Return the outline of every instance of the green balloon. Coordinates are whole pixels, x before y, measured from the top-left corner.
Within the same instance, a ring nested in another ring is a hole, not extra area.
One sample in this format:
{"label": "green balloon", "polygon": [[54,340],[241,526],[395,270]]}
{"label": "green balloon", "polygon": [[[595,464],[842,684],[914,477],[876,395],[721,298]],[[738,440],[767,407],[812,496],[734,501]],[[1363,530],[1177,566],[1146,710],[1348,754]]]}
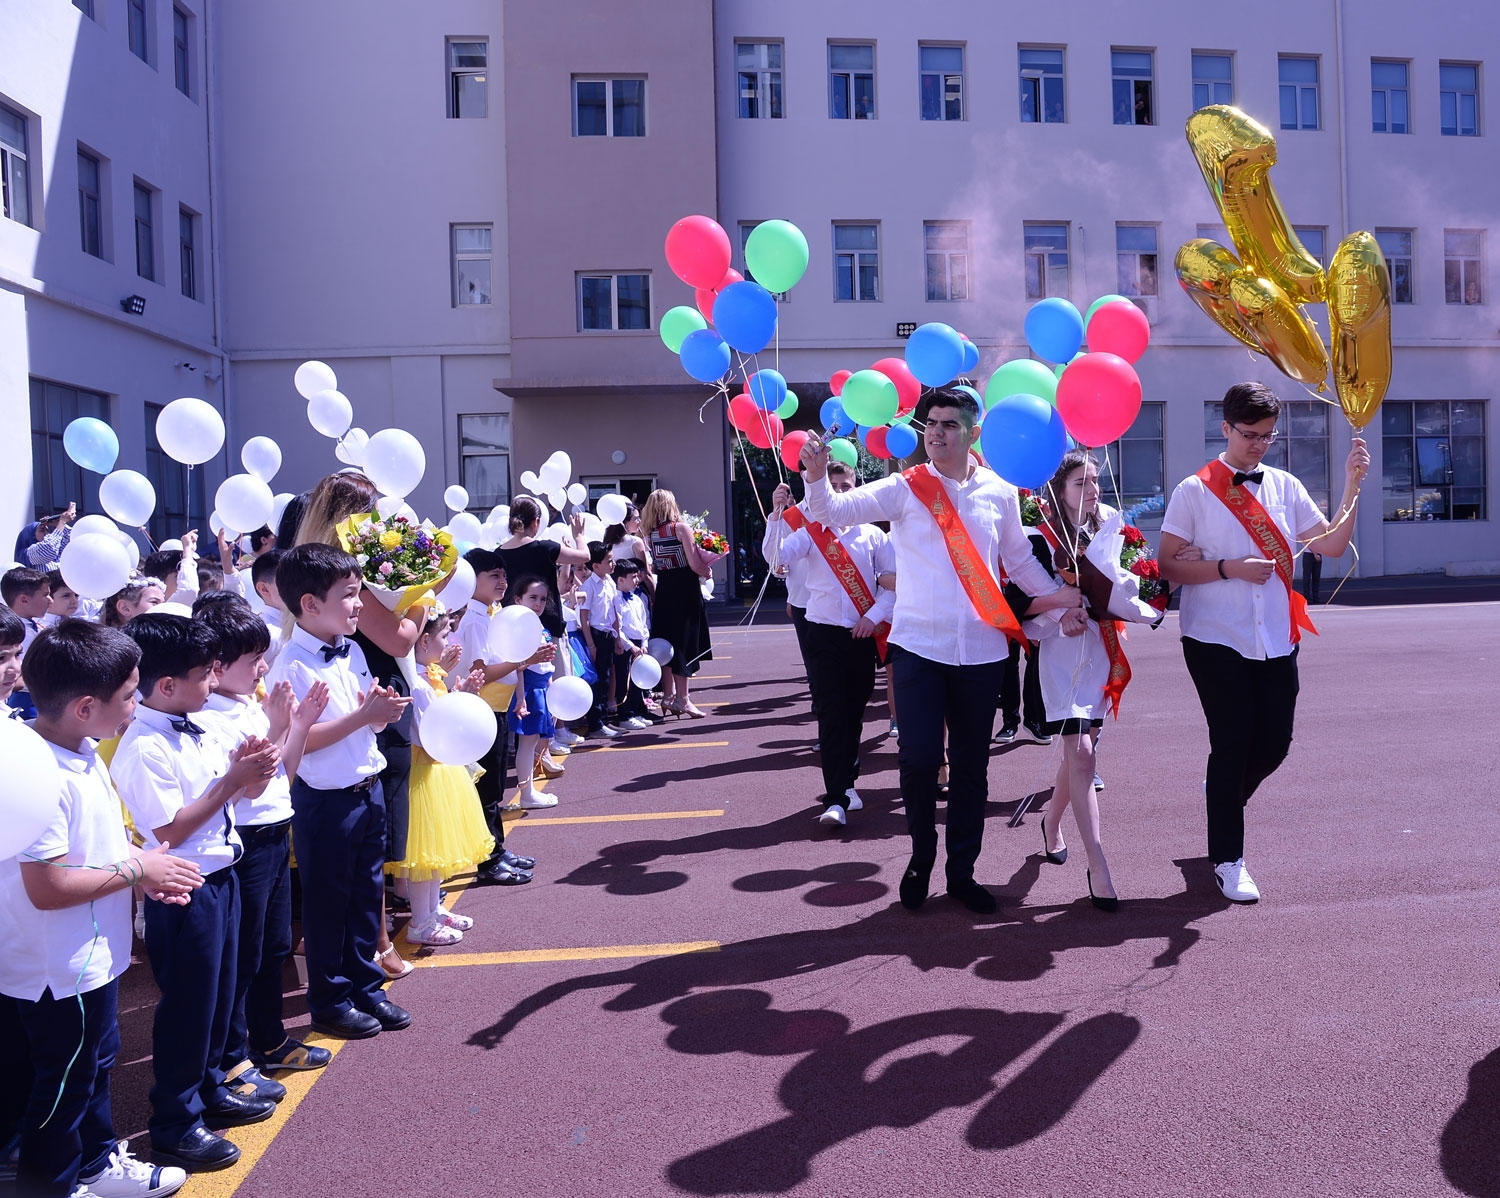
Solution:
{"label": "green balloon", "polygon": [[794,415],[798,409],[800,401],[795,392],[788,391],[786,399],[775,411],[775,415],[784,421]]}
{"label": "green balloon", "polygon": [[1084,318],[1085,330],[1089,320],[1097,309],[1108,303],[1120,301],[1130,302],[1128,298],[1117,294],[1109,294],[1096,299],[1088,308]]}
{"label": "green balloon", "polygon": [[986,385],[984,400],[986,411],[1001,400],[1011,395],[1028,394],[1040,396],[1055,405],[1057,384],[1057,379],[1052,370],[1040,362],[1029,359],[1018,359],[1003,363],[991,376]]}
{"label": "green balloon", "polygon": [[859,424],[872,427],[888,423],[896,414],[900,406],[899,393],[894,382],[882,372],[871,369],[865,369],[856,372],[846,380],[839,398],[847,414]]}
{"label": "green balloon", "polygon": [[[1072,363],[1077,361],[1086,356],[1086,352],[1080,352],[1073,357],[1069,362],[1058,365],[1054,368],[1055,377],[1060,381],[1065,371]],[[1055,407],[1055,386],[1054,391],[1050,401]]]}
{"label": "green balloon", "polygon": [[803,277],[809,263],[809,248],[805,236],[794,224],[783,220],[769,220],[758,224],[751,232],[745,244],[746,265],[756,281],[772,292],[786,292]]}
{"label": "green balloon", "polygon": [[708,327],[708,323],[696,308],[680,304],[668,310],[661,318],[659,330],[662,341],[673,353],[679,353],[684,339],[691,333]]}
{"label": "green balloon", "polygon": [[838,438],[831,441],[828,446],[831,458],[851,467],[857,466],[858,458],[858,449],[852,440],[845,438]]}

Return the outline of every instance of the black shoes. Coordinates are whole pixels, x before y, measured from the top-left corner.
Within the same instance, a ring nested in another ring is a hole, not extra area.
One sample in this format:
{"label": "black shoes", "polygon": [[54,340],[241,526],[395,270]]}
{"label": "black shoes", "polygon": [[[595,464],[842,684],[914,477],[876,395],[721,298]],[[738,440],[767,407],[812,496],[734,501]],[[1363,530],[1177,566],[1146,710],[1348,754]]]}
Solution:
{"label": "black shoes", "polygon": [[167,1146],[152,1141],[152,1156],[159,1162],[180,1167],[190,1172],[203,1172],[226,1168],[240,1159],[240,1149],[230,1141],[218,1136],[201,1126],[195,1128],[174,1144]]}
{"label": "black shoes", "polygon": [[321,1018],[315,1016],[312,1021],[312,1029],[327,1035],[349,1040],[370,1038],[378,1034],[382,1029],[381,1021],[374,1016],[350,1007],[332,1016]]}
{"label": "black shoes", "polygon": [[275,1049],[263,1054],[252,1054],[252,1060],[261,1072],[287,1070],[296,1071],[318,1069],[326,1066],[331,1059],[331,1052],[319,1046],[306,1044],[289,1036]]}
{"label": "black shoes", "polygon": [[1052,735],[1046,732],[1043,724],[1027,722],[1025,726],[1027,730],[1037,743],[1045,745],[1050,745],[1053,740]]}
{"label": "black shoes", "polygon": [[970,878],[963,882],[949,882],[947,893],[970,911],[979,914],[993,914],[997,909],[997,900],[987,889]]}
{"label": "black shoes", "polygon": [[276,1102],[269,1098],[246,1097],[230,1090],[226,1095],[214,1104],[205,1108],[202,1117],[206,1127],[218,1129],[255,1123],[269,1119],[276,1109]]}
{"label": "black shoes", "polygon": [[932,867],[930,863],[923,865],[913,859],[909,864],[899,884],[899,892],[901,905],[909,910],[917,910],[924,904],[928,894],[930,875]]}
{"label": "black shoes", "polygon": [[392,1031],[403,1030],[411,1024],[411,1016],[408,1011],[389,1000],[383,1000],[370,1008],[366,1014],[378,1022],[379,1030]]}
{"label": "black shoes", "polygon": [[1019,728],[1019,724],[1006,722],[994,738],[997,743],[1006,744],[1013,742],[1018,734]]}
{"label": "black shoes", "polygon": [[476,876],[476,884],[510,886],[528,883],[532,880],[532,873],[526,870],[507,864],[503,857],[493,864],[479,870]]}
{"label": "black shoes", "polygon": [[1061,865],[1066,862],[1068,854],[1066,846],[1056,853],[1052,852],[1048,847],[1048,840],[1045,825],[1045,813],[1041,821],[1045,860],[1049,863]]}
{"label": "black shoes", "polygon": [[279,1103],[286,1095],[286,1089],[284,1085],[265,1076],[247,1058],[226,1075],[224,1084],[233,1093],[245,1098],[268,1100]]}
{"label": "black shoes", "polygon": [[502,849],[499,858],[499,864],[503,865],[513,871],[529,872],[535,868],[535,858],[517,855],[508,849]]}
{"label": "black shoes", "polygon": [[1091,902],[1095,908],[1105,912],[1117,912],[1119,907],[1119,899],[1115,897],[1108,897],[1096,896],[1092,890],[1091,873],[1087,874]]}

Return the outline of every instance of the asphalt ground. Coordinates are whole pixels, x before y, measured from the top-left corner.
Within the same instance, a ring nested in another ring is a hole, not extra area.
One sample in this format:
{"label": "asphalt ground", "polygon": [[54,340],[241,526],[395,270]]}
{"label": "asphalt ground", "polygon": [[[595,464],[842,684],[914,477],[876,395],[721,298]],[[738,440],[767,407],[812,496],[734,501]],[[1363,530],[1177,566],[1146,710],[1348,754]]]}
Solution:
{"label": "asphalt ground", "polygon": [[[1265,896],[1256,907],[1230,907],[1211,885],[1201,792],[1207,735],[1180,653],[1175,617],[1127,642],[1135,677],[1100,746],[1104,832],[1122,909],[1112,916],[1089,906],[1081,847],[1063,868],[1042,864],[1036,815],[1006,827],[1021,795],[1048,788],[1061,752],[1026,738],[992,756],[990,814],[978,875],[1002,895],[997,915],[977,918],[938,893],[915,915],[895,901],[908,847],[881,691],[868,712],[862,811],[832,835],[815,823],[821,777],[791,628],[719,628],[693,694],[709,715],[575,753],[552,790],[562,801],[511,826],[511,846],[539,859],[535,883],[519,888],[452,889],[451,902],[478,922],[460,946],[426,951],[390,994],[415,1015],[411,1029],[341,1046],[326,1071],[298,1075],[276,1120],[228,1133],[246,1149],[238,1167],[189,1180],[184,1195],[839,1195],[1500,1195],[1500,988],[1496,715],[1500,715],[1500,604],[1322,608],[1301,658],[1301,696],[1293,754],[1248,808],[1247,860]],[[143,1155],[153,986],[139,958],[121,995],[125,1047],[116,1076],[116,1123]],[[299,993],[291,995],[293,1023],[307,1019]]]}

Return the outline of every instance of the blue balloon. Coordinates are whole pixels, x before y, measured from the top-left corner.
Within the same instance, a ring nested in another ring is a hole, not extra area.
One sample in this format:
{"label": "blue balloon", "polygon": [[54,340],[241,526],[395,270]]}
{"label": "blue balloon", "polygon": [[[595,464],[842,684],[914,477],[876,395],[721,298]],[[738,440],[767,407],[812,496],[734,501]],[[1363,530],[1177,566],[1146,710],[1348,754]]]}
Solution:
{"label": "blue balloon", "polygon": [[886,436],[886,447],[892,458],[903,459],[912,455],[917,448],[918,440],[916,432],[909,425],[898,424],[890,426]]}
{"label": "blue balloon", "polygon": [[972,374],[979,364],[980,356],[979,348],[971,341],[961,338],[964,354],[964,358],[960,373],[967,375]]}
{"label": "blue balloon", "polygon": [[91,417],[80,417],[66,425],[63,436],[63,445],[68,457],[75,463],[85,469],[102,475],[110,473],[113,469],[119,453],[119,442],[114,430],[102,421]]}
{"label": "blue balloon", "polygon": [[840,436],[844,436],[856,429],[856,422],[847,415],[838,397],[830,397],[820,407],[820,420],[824,429],[829,430]]}
{"label": "blue balloon", "polygon": [[747,391],[758,408],[765,411],[775,411],[785,401],[787,394],[787,384],[783,374],[773,369],[765,369],[757,372],[750,377],[747,384]]}
{"label": "blue balloon", "polygon": [[777,322],[776,302],[770,292],[760,285],[749,280],[732,284],[719,293],[713,305],[713,322],[719,333],[730,346],[744,354],[757,353],[769,345],[775,334]]}
{"label": "blue balloon", "polygon": [[980,449],[990,468],[1014,486],[1036,489],[1047,483],[1061,462],[1067,443],[1067,435],[1060,412],[1039,396],[1019,394],[1006,397],[993,405],[985,415],[981,426]]}
{"label": "blue balloon", "polygon": [[1053,297],[1036,302],[1027,313],[1024,326],[1026,340],[1034,352],[1043,359],[1056,363],[1068,363],[1078,352],[1084,339],[1084,323],[1082,315],[1074,305],[1065,299]]}
{"label": "blue balloon", "polygon": [[869,434],[872,430],[872,426],[861,425],[857,425],[856,433],[860,446],[868,450],[868,444],[867,439]]}
{"label": "blue balloon", "polygon": [[701,382],[717,382],[729,370],[731,362],[730,347],[718,333],[711,329],[700,329],[689,333],[682,342],[680,356],[683,367],[690,376]]}
{"label": "blue balloon", "polygon": [[951,326],[940,322],[932,322],[919,326],[908,339],[905,350],[905,359],[914,376],[924,385],[930,387],[941,387],[960,374],[964,367],[965,356],[963,340]]}

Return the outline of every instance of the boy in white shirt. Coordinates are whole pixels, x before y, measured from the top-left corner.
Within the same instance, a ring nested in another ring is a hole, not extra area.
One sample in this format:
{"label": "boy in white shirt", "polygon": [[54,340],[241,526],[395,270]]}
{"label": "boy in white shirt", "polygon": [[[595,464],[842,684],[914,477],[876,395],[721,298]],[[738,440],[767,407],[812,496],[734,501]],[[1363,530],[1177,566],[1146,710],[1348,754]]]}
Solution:
{"label": "boy in white shirt", "polygon": [[253,598],[250,603],[265,624],[269,632],[270,642],[264,658],[268,669],[274,664],[282,643],[285,608],[276,589],[275,574],[282,551],[273,548],[265,551],[256,557],[250,568]]}
{"label": "boy in white shirt", "polygon": [[652,715],[646,707],[644,692],[631,681],[630,673],[633,662],[645,653],[650,638],[649,617],[644,599],[639,589],[642,576],[642,564],[634,559],[626,558],[616,562],[613,572],[614,583],[617,592],[613,604],[613,617],[618,633],[615,648],[615,697],[622,729],[640,729],[664,722],[664,717]]}
{"label": "boy in white shirt", "polygon": [[601,542],[590,542],[589,547],[589,575],[582,585],[583,600],[578,611],[580,630],[593,662],[597,677],[594,687],[594,704],[588,715],[588,732],[609,738],[618,735],[619,729],[613,726],[615,715],[611,680],[614,664],[617,629],[613,608],[616,588],[611,576],[614,566],[612,550]]}
{"label": "boy in white shirt", "polygon": [[[42,629],[41,621],[48,613],[50,605],[51,579],[44,570],[17,566],[0,576],[0,599],[22,620],[24,627],[23,654]],[[23,683],[14,690],[8,703],[21,711],[24,718],[31,719],[36,713]]]}

